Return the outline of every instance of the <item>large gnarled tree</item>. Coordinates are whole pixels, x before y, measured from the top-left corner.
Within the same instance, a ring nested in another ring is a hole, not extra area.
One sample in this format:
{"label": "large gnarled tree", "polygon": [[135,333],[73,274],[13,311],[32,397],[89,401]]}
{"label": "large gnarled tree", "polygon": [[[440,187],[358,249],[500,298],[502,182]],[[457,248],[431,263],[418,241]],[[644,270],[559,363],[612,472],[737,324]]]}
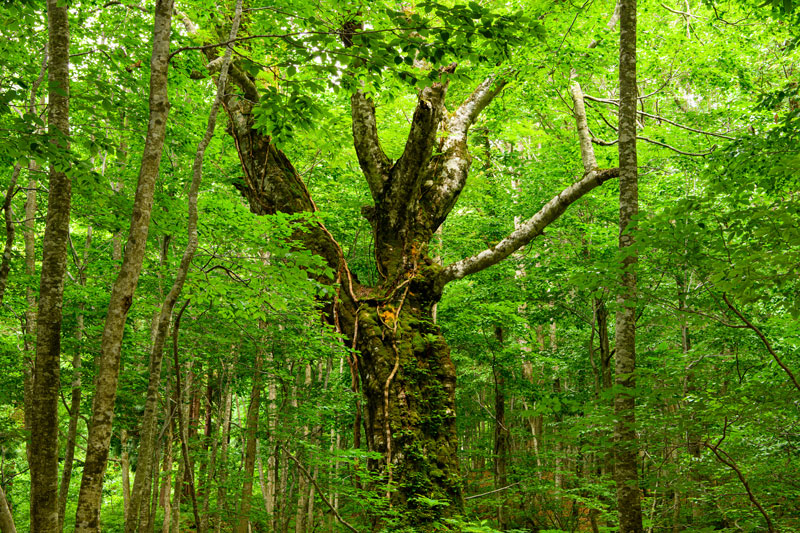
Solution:
{"label": "large gnarled tree", "polygon": [[[383,480],[375,489],[386,496],[395,509],[412,511],[417,528],[443,513],[454,513],[463,505],[457,457],[455,398],[456,373],[447,344],[431,315],[447,283],[497,264],[536,237],[577,199],[618,174],[616,170],[590,169],[498,244],[471,257],[443,267],[431,258],[428,244],[437,229],[449,215],[466,184],[472,159],[468,144],[469,131],[481,113],[506,86],[511,77],[500,73],[489,76],[459,105],[447,101],[450,75],[456,67],[455,63],[438,70],[438,80],[420,90],[404,150],[396,162],[389,159],[379,142],[374,101],[359,89],[351,95],[352,133],[358,160],[374,203],[361,209],[373,230],[376,267],[381,280],[371,287],[361,282],[349,269],[341,249],[329,231],[314,217],[310,230],[295,233],[301,244],[323,257],[335,272],[339,288],[330,308],[329,318],[360,354],[351,364],[358,373],[367,405],[363,424],[368,449],[381,455],[369,465]],[[239,188],[255,214],[316,212],[311,194],[289,159],[257,124],[255,108],[261,97],[255,76],[234,64],[230,73],[239,90],[225,95],[225,106],[231,122],[229,130],[239,154],[243,176]],[[344,43],[359,36],[351,33],[356,24],[345,24]],[[430,498],[448,505],[430,506]]]}

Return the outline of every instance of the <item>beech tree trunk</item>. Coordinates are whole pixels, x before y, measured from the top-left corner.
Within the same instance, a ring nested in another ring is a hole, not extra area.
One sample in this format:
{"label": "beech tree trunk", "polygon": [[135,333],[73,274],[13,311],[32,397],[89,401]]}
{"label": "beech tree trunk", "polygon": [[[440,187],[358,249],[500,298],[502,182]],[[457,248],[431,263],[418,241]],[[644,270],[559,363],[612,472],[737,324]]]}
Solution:
{"label": "beech tree trunk", "polygon": [[637,467],[638,449],[635,414],[636,359],[635,332],[637,293],[635,268],[638,256],[634,250],[633,219],[638,213],[638,179],[636,137],[637,88],[636,81],[636,0],[620,0],[620,56],[619,69],[620,91],[619,126],[620,203],[619,246],[623,270],[621,279],[615,330],[615,381],[617,392],[614,400],[615,418],[615,475],[620,533],[642,533],[643,529]]}
{"label": "beech tree trunk", "polygon": [[48,77],[49,82],[48,133],[64,152],[64,160],[51,163],[47,217],[43,245],[37,325],[36,354],[33,382],[33,399],[31,410],[31,449],[36,452],[30,455],[31,476],[31,530],[40,533],[57,532],[59,527],[58,502],[58,401],[60,389],[60,365],[62,306],[71,202],[71,182],[63,170],[67,158],[69,127],[69,29],[67,5],[56,0],[47,0],[49,53],[50,57]]}
{"label": "beech tree trunk", "polygon": [[[164,345],[174,307],[181,293],[198,244],[197,225],[198,221],[197,200],[199,189],[202,179],[202,168],[205,151],[213,136],[218,112],[227,80],[228,68],[233,47],[229,46],[226,50],[220,75],[218,81],[217,94],[210,110],[206,131],[198,146],[193,166],[193,177],[188,196],[188,220],[187,224],[188,240],[171,289],[165,298],[153,327],[152,342],[149,364],[147,393],[141,427],[140,461],[137,468],[131,502],[131,512],[127,515],[125,529],[126,533],[132,533],[138,530],[143,502],[144,486],[150,482],[153,466],[152,461],[153,453],[158,444],[156,440],[157,426],[157,414]],[[241,18],[242,2],[238,1],[230,36],[231,40],[235,39]]]}
{"label": "beech tree trunk", "polygon": [[95,394],[82,479],[76,514],[76,532],[93,533],[98,530],[103,480],[107,464],[119,373],[121,343],[128,310],[132,303],[145,252],[156,179],[163,150],[169,107],[167,89],[167,78],[172,16],[174,0],[158,0],[155,7],[149,100],[150,116],[141,164],[127,244],[119,274],[113,285],[102,338]]}

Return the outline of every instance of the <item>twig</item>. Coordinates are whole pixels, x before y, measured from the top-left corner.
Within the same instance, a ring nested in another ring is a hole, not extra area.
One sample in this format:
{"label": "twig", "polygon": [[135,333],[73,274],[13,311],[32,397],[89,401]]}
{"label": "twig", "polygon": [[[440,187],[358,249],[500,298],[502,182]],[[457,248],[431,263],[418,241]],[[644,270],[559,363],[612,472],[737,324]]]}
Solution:
{"label": "twig", "polygon": [[[723,134],[701,130],[677,123],[660,115],[656,115],[637,110],[637,114],[663,121],[685,130],[706,135],[722,138],[729,140],[735,140],[737,139]],[[615,100],[598,98],[588,95],[584,95],[584,98],[591,101],[619,106],[619,102]]]}
{"label": "twig", "polygon": [[792,372],[783,362],[777,354],[766,337],[759,328],[747,319],[730,301],[724,292],[721,296],[731,311],[732,311],[745,323],[747,328],[755,332],[774,359],[790,378],[796,388],[800,391],[800,384]]}
{"label": "twig", "polygon": [[[667,144],[649,138],[644,136],[637,136],[637,139],[666,148],[682,155],[696,157],[704,157],[711,154],[716,150],[717,146],[715,143],[708,151],[699,153],[686,152]],[[592,137],[592,142],[600,146],[612,146],[617,144],[618,140],[610,141],[606,141],[596,137]]]}
{"label": "twig", "polygon": [[515,483],[511,484],[491,491],[475,495],[468,496],[463,499],[467,500],[473,499],[485,496],[505,490],[512,487],[520,484],[520,481]]}
{"label": "twig", "polygon": [[279,444],[280,447],[295,464],[305,477],[313,484],[322,500],[331,510],[335,516],[342,524],[355,533],[359,533],[359,531],[346,521],[339,513],[326,497],[323,490],[319,486],[316,481],[303,466],[297,458],[292,453],[287,450],[283,444]]}

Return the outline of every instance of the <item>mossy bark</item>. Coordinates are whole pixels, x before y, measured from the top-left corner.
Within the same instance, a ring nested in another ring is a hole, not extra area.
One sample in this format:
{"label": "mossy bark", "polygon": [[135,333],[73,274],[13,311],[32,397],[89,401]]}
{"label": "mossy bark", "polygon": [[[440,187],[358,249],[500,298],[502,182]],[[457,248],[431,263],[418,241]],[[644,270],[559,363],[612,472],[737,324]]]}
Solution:
{"label": "mossy bark", "polygon": [[364,429],[368,451],[379,452],[381,458],[370,460],[370,471],[382,475],[375,489],[386,495],[393,509],[400,512],[400,522],[406,522],[403,513],[413,513],[415,527],[421,527],[443,516],[459,512],[463,506],[457,449],[455,399],[456,371],[451,359],[449,348],[432,318],[433,304],[439,299],[427,289],[428,284],[423,275],[411,277],[405,291],[386,301],[363,303],[358,313],[359,332],[356,345],[360,353],[358,364],[365,404]]}

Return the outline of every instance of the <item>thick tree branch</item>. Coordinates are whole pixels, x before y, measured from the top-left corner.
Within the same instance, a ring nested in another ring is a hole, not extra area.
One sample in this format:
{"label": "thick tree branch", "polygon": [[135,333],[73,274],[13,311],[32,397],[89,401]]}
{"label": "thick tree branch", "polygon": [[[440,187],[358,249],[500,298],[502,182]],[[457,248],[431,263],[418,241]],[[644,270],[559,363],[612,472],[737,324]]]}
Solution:
{"label": "thick tree branch", "polygon": [[388,177],[391,166],[391,162],[382,149],[379,141],[375,116],[375,108],[373,100],[366,98],[362,91],[358,90],[351,97],[352,133],[353,131],[354,145],[360,166],[367,180],[373,199],[378,198]]}
{"label": "thick tree branch", "polygon": [[420,91],[416,108],[412,120],[411,126],[403,154],[393,166],[389,194],[391,199],[399,199],[407,197],[410,191],[418,191],[418,186],[414,184],[419,182],[423,174],[419,171],[431,157],[436,141],[437,133],[444,110],[444,102],[447,92],[447,83],[435,83]]}
{"label": "thick tree branch", "polygon": [[479,85],[473,92],[459,107],[450,119],[448,120],[447,127],[449,134],[444,144],[445,150],[451,143],[461,142],[465,142],[468,131],[480,114],[505,87],[508,81],[497,76],[490,76]]}
{"label": "thick tree branch", "polygon": [[596,170],[587,174],[579,181],[572,184],[547,203],[539,212],[522,224],[513,232],[493,247],[477,254],[446,266],[437,278],[437,285],[440,289],[453,280],[461,279],[468,275],[485,269],[498,263],[542,233],[546,227],[564,213],[569,206],[584,195],[609,180],[619,176],[619,169]]}
{"label": "thick tree branch", "polygon": [[459,107],[447,121],[445,126],[446,134],[440,149],[441,155],[432,159],[427,170],[423,185],[430,186],[423,199],[423,206],[431,221],[434,231],[444,220],[454,205],[465,185],[472,159],[468,151],[467,142],[468,131],[480,114],[505,87],[509,81],[497,76],[490,76],[483,81]]}
{"label": "thick tree branch", "polygon": [[597,164],[592,144],[592,137],[588,127],[583,93],[579,83],[575,82],[571,88],[571,94],[574,106],[573,111],[580,142],[580,147],[584,171],[588,173],[596,168]]}

